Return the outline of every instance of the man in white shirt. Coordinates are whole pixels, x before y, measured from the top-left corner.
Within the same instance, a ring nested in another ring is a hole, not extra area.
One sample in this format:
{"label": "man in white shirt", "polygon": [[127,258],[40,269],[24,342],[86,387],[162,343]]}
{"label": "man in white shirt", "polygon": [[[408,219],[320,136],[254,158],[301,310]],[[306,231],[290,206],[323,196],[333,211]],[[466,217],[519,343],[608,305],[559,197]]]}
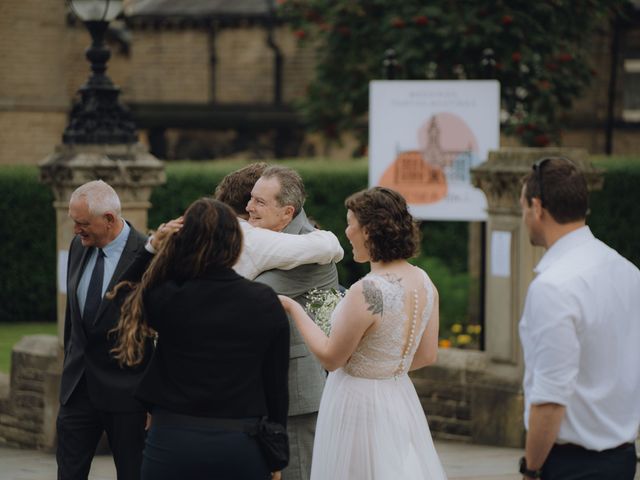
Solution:
{"label": "man in white shirt", "polygon": [[633,480],[636,468],[635,441],[640,423],[640,270],[594,236],[585,222],[588,206],[588,193],[585,178],[575,165],[566,158],[542,158],[533,167],[533,171],[525,177],[520,200],[523,220],[533,245],[546,247],[547,251],[535,269],[537,276],[529,287],[520,326],[525,365],[524,383],[525,405],[524,419],[527,430],[525,453],[519,468],[524,478]]}
{"label": "man in white shirt", "polygon": [[268,165],[258,161],[229,174],[220,182],[215,191],[215,198],[230,206],[238,217],[243,233],[243,250],[234,268],[235,271],[246,278],[253,280],[262,272],[274,269],[289,270],[305,264],[317,264],[324,265],[340,261],[343,257],[344,252],[336,236],[329,231],[315,230],[304,235],[283,233],[253,226],[247,222],[249,215],[245,209],[251,197],[251,190]]}

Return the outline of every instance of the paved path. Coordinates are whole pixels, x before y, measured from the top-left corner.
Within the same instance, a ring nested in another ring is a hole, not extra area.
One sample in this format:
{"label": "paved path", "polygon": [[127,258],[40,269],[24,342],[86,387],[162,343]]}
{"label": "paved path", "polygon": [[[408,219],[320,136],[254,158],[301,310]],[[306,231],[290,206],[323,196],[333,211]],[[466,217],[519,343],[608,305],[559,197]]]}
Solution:
{"label": "paved path", "polygon": [[[518,460],[522,453],[521,449],[492,447],[451,442],[436,441],[436,447],[448,476],[449,480],[521,480],[521,476],[516,473]],[[29,450],[20,450],[0,447],[0,480],[56,480],[56,467],[55,456],[51,454]],[[106,455],[100,455],[95,458],[89,480],[116,480],[115,471],[111,457]],[[640,480],[640,470],[634,478]]]}
{"label": "paved path", "polygon": [[[517,461],[523,451],[518,449],[490,447],[450,442],[436,441],[436,447],[450,480],[521,480],[517,473]],[[56,480],[56,467],[55,456],[51,454],[29,450],[21,450],[6,448],[0,448],[0,480]],[[89,480],[115,480],[115,469],[110,456],[100,455],[95,458]]]}

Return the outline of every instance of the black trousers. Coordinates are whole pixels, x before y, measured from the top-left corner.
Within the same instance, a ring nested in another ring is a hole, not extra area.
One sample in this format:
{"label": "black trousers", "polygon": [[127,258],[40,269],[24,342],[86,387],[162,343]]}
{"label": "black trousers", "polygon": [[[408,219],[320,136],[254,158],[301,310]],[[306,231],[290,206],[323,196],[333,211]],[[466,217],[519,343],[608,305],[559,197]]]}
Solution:
{"label": "black trousers", "polygon": [[144,447],[146,412],[135,412],[117,413],[101,411],[94,408],[88,394],[86,383],[83,377],[66,405],[61,405],[57,419],[57,449],[56,456],[58,467],[58,480],[87,480],[97,445],[104,431],[106,433],[115,463],[118,480],[139,480],[142,460],[142,451]]}
{"label": "black trousers", "polygon": [[637,461],[634,443],[625,446],[600,452],[589,450],[573,445],[555,445],[552,449],[543,466],[542,473],[542,480],[633,480],[635,474]]}
{"label": "black trousers", "polygon": [[176,414],[164,415],[155,409],[152,416],[152,424],[147,437],[142,467],[142,480],[269,480],[271,476],[265,461],[255,439],[240,431],[230,431],[220,427],[207,425],[206,419]]}

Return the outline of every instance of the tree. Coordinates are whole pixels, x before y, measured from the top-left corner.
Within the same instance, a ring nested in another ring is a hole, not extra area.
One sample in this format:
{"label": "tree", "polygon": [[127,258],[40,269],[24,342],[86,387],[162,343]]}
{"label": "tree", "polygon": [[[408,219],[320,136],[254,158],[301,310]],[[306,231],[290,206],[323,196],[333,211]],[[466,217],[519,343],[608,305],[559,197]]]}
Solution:
{"label": "tree", "polygon": [[339,133],[349,131],[355,134],[363,148],[366,144],[369,80],[384,78],[382,60],[387,49],[393,48],[397,54],[399,74],[396,78],[411,79],[471,79],[494,78],[500,81],[503,133],[517,136],[524,145],[543,146],[559,140],[561,116],[589,83],[595,72],[591,69],[585,43],[600,29],[608,27],[610,15],[625,4],[624,0],[411,0],[279,0],[279,13],[292,27],[294,35],[302,42],[309,42],[318,53],[315,76],[299,106],[309,126],[330,138],[339,138]]}

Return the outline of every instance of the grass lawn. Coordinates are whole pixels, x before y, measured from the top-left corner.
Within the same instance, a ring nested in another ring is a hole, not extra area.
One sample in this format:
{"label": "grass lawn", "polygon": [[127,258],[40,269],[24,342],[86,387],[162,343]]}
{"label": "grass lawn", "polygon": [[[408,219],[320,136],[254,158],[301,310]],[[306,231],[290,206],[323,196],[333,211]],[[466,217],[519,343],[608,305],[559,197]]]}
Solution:
{"label": "grass lawn", "polygon": [[57,323],[0,323],[0,372],[9,373],[10,369],[11,350],[16,343],[25,335],[42,334],[48,334],[57,335]]}

